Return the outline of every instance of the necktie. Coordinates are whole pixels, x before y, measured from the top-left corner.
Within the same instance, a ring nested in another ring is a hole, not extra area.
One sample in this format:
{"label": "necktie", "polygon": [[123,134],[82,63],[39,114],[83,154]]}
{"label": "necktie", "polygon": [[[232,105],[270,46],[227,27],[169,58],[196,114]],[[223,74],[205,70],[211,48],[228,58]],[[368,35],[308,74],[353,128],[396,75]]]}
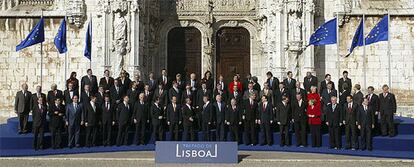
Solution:
{"label": "necktie", "polygon": [[40,112],[43,113],[43,109],[41,105],[39,105]]}
{"label": "necktie", "polygon": [[75,102],[74,106],[75,112],[77,109],[77,104]]}
{"label": "necktie", "polygon": [[263,109],[262,107],[263,111],[264,113],[265,111],[266,105],[267,104],[263,103]]}
{"label": "necktie", "polygon": [[109,103],[107,101],[106,106],[108,112],[109,110]]}

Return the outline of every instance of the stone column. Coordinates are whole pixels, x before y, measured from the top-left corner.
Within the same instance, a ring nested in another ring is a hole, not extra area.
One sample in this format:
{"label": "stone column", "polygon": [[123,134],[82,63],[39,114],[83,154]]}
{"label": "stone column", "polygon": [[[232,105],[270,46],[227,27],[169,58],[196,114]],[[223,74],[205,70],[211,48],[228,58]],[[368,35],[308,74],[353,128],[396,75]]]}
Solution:
{"label": "stone column", "polygon": [[[304,21],[303,40],[303,46],[305,47],[309,42],[308,40],[311,34],[313,33],[314,29],[314,11],[315,5],[313,1],[314,0],[307,0],[304,8],[304,14],[303,19],[304,17]],[[304,61],[302,71],[303,76],[298,77],[303,78],[305,74],[309,71],[315,74],[314,59],[314,48],[312,44],[311,46],[310,46],[304,50],[303,57],[304,55]]]}
{"label": "stone column", "polygon": [[137,1],[138,0],[133,0],[131,3],[130,7],[131,17],[131,47],[130,60],[133,60],[133,62],[130,62],[134,69],[135,70],[141,70],[140,67],[140,42],[139,44],[140,38],[140,25],[139,27],[140,22],[139,11],[140,13],[139,5]]}

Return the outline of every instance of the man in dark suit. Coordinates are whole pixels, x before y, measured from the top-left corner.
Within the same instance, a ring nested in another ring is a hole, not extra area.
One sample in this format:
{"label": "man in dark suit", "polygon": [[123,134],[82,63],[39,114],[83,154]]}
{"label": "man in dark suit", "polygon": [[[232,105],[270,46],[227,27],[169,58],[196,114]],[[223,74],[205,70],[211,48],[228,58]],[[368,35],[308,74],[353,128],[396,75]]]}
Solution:
{"label": "man in dark suit", "polygon": [[247,86],[243,95],[243,101],[247,100],[250,96],[248,95],[252,94],[256,94],[256,98],[259,94],[259,92],[253,88],[253,83],[249,83]]}
{"label": "man in dark suit", "polygon": [[105,95],[104,97],[104,101],[101,106],[102,110],[101,117],[102,115],[102,134],[103,138],[102,138],[104,147],[105,146],[110,146],[112,145],[111,140],[112,132],[112,128],[115,124],[116,112],[116,105],[111,102],[109,95]]}
{"label": "man in dark suit", "polygon": [[185,82],[186,81],[183,81],[181,74],[177,73],[179,74],[176,74],[175,80],[174,80],[177,84],[178,89],[182,91],[184,90],[186,85]]}
{"label": "man in dark suit", "polygon": [[[186,99],[189,98],[192,102],[196,102],[196,94],[193,94],[192,90],[191,92],[191,85],[189,84],[187,84],[185,89],[182,94],[182,98],[181,96],[182,101],[180,103],[184,105],[186,104]],[[192,108],[193,107],[196,105],[192,104]]]}
{"label": "man in dark suit", "polygon": [[96,102],[97,98],[93,95],[91,97],[91,101],[88,103],[84,103],[85,111],[85,119],[86,135],[85,144],[86,142],[86,147],[90,147],[90,146],[94,147],[96,143],[96,137],[98,122],[98,115],[101,110],[100,109],[101,105],[100,107]]}
{"label": "man in dark suit", "polygon": [[97,106],[100,106],[101,107],[104,102],[104,96],[106,96],[104,88],[101,86],[99,86],[98,91],[95,95],[95,97],[98,99],[96,100]]}
{"label": "man in dark suit", "polygon": [[293,75],[294,74],[290,71],[288,71],[287,73],[287,77],[288,78],[284,79],[283,83],[284,83],[286,89],[288,89],[288,91],[292,91],[296,86],[296,81],[293,77],[292,79]]}
{"label": "man in dark suit", "polygon": [[150,91],[150,89],[149,85],[145,85],[144,88],[143,92],[141,93],[144,93],[144,101],[149,104],[152,102],[153,94],[154,93]]}
{"label": "man in dark suit", "polygon": [[345,131],[346,145],[345,149],[350,149],[352,146],[352,150],[358,149],[357,139],[356,124],[356,117],[358,110],[359,105],[352,101],[354,100],[350,94],[348,97],[347,95],[347,102],[343,107],[343,114],[342,119],[343,117],[343,123],[345,126]]}
{"label": "man in dark suit", "polygon": [[[322,91],[325,91],[323,90],[327,89],[327,87],[328,83],[332,83],[332,89],[335,90],[335,86],[334,82],[331,81],[331,76],[330,74],[326,74],[325,77],[325,78],[322,82],[321,80],[319,92],[321,95]],[[350,84],[349,86],[351,86]]]}
{"label": "man in dark suit", "polygon": [[126,94],[129,98],[130,103],[132,108],[134,108],[134,106],[138,100],[138,97],[141,92],[137,89],[137,82],[133,81],[132,80],[131,87],[131,88],[127,90],[127,93]]}
{"label": "man in dark suit", "polygon": [[284,96],[288,97],[290,96],[289,92],[290,93],[288,89],[286,89],[283,83],[280,83],[279,85],[279,89],[278,89],[275,91],[273,91],[274,95],[275,103],[278,104],[282,102],[282,97]]}
{"label": "man in dark suit", "polygon": [[368,99],[364,97],[362,105],[359,108],[357,116],[358,128],[360,130],[361,136],[361,149],[364,150],[367,148],[370,152],[372,149],[372,128],[374,128],[375,127],[374,122],[375,121],[374,116],[375,115],[374,113],[375,111],[370,108]]}
{"label": "man in dark suit", "polygon": [[296,139],[296,146],[302,146],[300,147],[307,146],[307,123],[308,125],[306,112],[307,106],[307,102],[302,98],[303,96],[299,93],[295,95],[295,100],[291,102],[292,114],[292,121],[294,124],[294,128]]}
{"label": "man in dark suit", "polygon": [[64,92],[64,99],[65,105],[72,103],[73,96],[76,96],[74,95],[78,96],[79,99],[79,91],[74,89],[73,83],[69,82],[71,83],[68,83],[68,90],[67,88]]}
{"label": "man in dark suit", "polygon": [[223,89],[222,85],[221,84],[217,84],[217,85],[213,92],[213,96],[211,97],[216,97],[217,95],[221,95],[222,99],[222,101],[226,101],[225,102],[229,100],[227,100],[228,98],[228,94],[227,90]]}
{"label": "man in dark suit", "polygon": [[48,90],[47,97],[47,101],[49,105],[49,106],[54,104],[56,98],[64,99],[63,98],[63,93],[62,91],[57,89],[57,85],[56,84],[52,84],[51,86],[51,90],[49,92]]}
{"label": "man in dark suit", "polygon": [[174,141],[178,141],[179,139],[179,135],[178,137],[179,131],[179,127],[182,121],[181,109],[182,109],[180,105],[177,102],[177,98],[176,96],[172,96],[171,101],[171,105],[170,103],[167,107],[167,124],[169,127],[169,131],[172,136]]}
{"label": "man in dark suit", "polygon": [[369,106],[373,111],[375,115],[374,117],[374,121],[375,127],[373,129],[373,134],[379,134],[380,132],[380,125],[378,120],[379,110],[379,97],[374,92],[374,87],[370,86],[369,86],[367,90],[367,95],[364,97],[368,99],[368,104]]}
{"label": "man in dark suit", "polygon": [[108,92],[110,87],[112,87],[114,83],[114,78],[110,77],[110,72],[109,70],[105,70],[104,73],[104,77],[101,78],[99,82],[99,86],[102,86],[104,88],[105,92]]}
{"label": "man in dark suit", "polygon": [[148,86],[149,84],[149,89],[153,94],[155,90],[156,89],[158,84],[157,83],[156,79],[154,77],[154,73],[150,72],[149,75],[149,77],[146,83]]}
{"label": "man in dark suit", "polygon": [[[192,102],[190,97],[186,97],[185,100],[185,105],[184,103],[182,109],[183,127],[183,141],[188,141],[190,138],[190,141],[194,141],[195,140],[194,127],[193,125],[194,121],[194,108],[195,107],[191,106],[191,102]],[[188,84],[187,87],[189,87]],[[190,137],[187,136],[191,135],[190,136]]]}
{"label": "man in dark suit", "polygon": [[[322,92],[321,96],[322,108],[322,112],[321,119],[322,121],[326,121],[326,113],[327,107],[331,102],[331,98],[335,96],[336,98],[337,94],[337,91],[333,89],[332,84],[333,83],[328,83],[327,85],[327,89],[324,89]],[[326,128],[325,126],[321,125],[322,127]]]}
{"label": "man in dark suit", "polygon": [[329,138],[330,148],[333,149],[340,149],[342,146],[341,137],[342,139],[341,131],[342,119],[341,108],[339,104],[337,102],[337,97],[332,95],[330,104],[327,107],[326,113],[327,117],[326,124],[328,126],[329,130]]}
{"label": "man in dark suit", "polygon": [[[259,109],[258,113],[260,120],[258,120],[258,124],[260,124],[260,128],[262,133],[264,133],[266,141],[265,142],[270,146],[272,143],[272,131],[270,128],[270,126],[273,122],[274,117],[273,114],[273,106],[269,103],[268,102],[268,97],[266,96],[262,96],[261,98],[261,102],[259,105]],[[261,143],[261,145],[264,145],[264,143]]]}
{"label": "man in dark suit", "polygon": [[68,147],[71,148],[75,145],[76,147],[80,147],[79,140],[81,122],[84,120],[83,110],[84,110],[83,104],[79,104],[79,99],[78,95],[74,95],[72,99],[72,102],[67,104],[66,107],[65,119],[68,133]]}
{"label": "man in dark suit", "polygon": [[162,125],[162,121],[164,117],[164,110],[160,104],[160,100],[159,97],[155,97],[154,99],[154,103],[152,105],[150,110],[151,114],[152,122],[153,129],[152,136],[154,139],[154,140],[159,141],[163,140],[163,133],[164,131]]}
{"label": "man in dark suit", "polygon": [[62,130],[64,122],[63,123],[63,118],[65,113],[65,109],[60,98],[56,98],[53,100],[55,100],[54,104],[50,105],[49,106],[49,113],[50,123],[49,123],[51,134],[51,144],[53,149],[61,148],[62,137]]}
{"label": "man in dark suit", "polygon": [[139,101],[136,102],[134,106],[133,120],[135,125],[135,132],[134,143],[137,145],[144,145],[146,144],[145,140],[146,142],[145,136],[146,124],[149,123],[149,107],[147,102],[145,102],[144,97],[145,96],[144,93],[140,93],[139,96]]}
{"label": "man in dark suit", "polygon": [[277,105],[276,110],[276,115],[277,124],[279,125],[280,133],[280,145],[281,147],[286,146],[284,145],[290,146],[289,128],[291,119],[291,108],[289,103],[289,97],[285,96],[282,96],[282,102]]}
{"label": "man in dark suit", "polygon": [[296,81],[295,86],[295,88],[291,90],[289,94],[290,96],[291,102],[292,102],[297,100],[296,96],[298,93],[303,97],[301,98],[305,101],[307,101],[307,91],[304,89],[300,87],[300,82],[298,81]]}
{"label": "man in dark suit", "polygon": [[230,134],[231,134],[233,141],[235,141],[238,143],[240,142],[239,137],[239,127],[242,123],[242,118],[240,110],[240,106],[239,108],[235,98],[230,100],[231,105],[228,107],[226,107],[225,114],[225,120],[224,122],[228,125]]}
{"label": "man in dark suit", "polygon": [[359,84],[355,84],[354,89],[355,87],[355,92],[353,96],[354,101],[353,99],[353,101],[359,105],[361,105],[363,101],[364,96],[362,92],[361,91],[361,86]]}
{"label": "man in dark suit", "polygon": [[43,142],[44,134],[44,127],[46,123],[47,107],[44,101],[43,97],[40,96],[37,100],[36,105],[32,106],[33,126],[34,139],[33,146],[35,150],[42,149],[44,148]]}
{"label": "man in dark suit", "polygon": [[175,81],[173,81],[173,86],[174,87],[170,88],[168,95],[169,96],[169,100],[171,100],[174,95],[177,99],[176,99],[178,103],[181,102],[182,91],[178,88],[178,83]]}
{"label": "man in dark suit", "polygon": [[226,133],[225,128],[225,118],[226,106],[225,102],[222,101],[222,97],[219,95],[217,95],[216,98],[216,102],[213,103],[213,110],[215,114],[216,118],[215,121],[213,121],[216,126],[216,140],[219,141],[225,141],[226,136],[225,138]]}
{"label": "man in dark suit", "polygon": [[318,85],[318,79],[315,75],[314,77],[311,72],[307,72],[303,82],[304,88],[307,92],[311,92],[310,88],[312,87],[310,86],[314,86],[317,87]]}
{"label": "man in dark suit", "polygon": [[229,104],[230,102],[230,100],[234,98],[238,104],[242,102],[243,98],[242,99],[242,94],[239,90],[237,86],[235,86],[237,85],[233,86],[233,93],[229,93],[228,102]]}
{"label": "man in dark suit", "polygon": [[119,81],[118,80],[114,80],[114,84],[110,89],[110,97],[112,101],[115,105],[121,104],[123,99],[120,99],[125,96],[123,96],[124,92],[123,88],[119,85]]}
{"label": "man in dark suit", "polygon": [[218,77],[217,84],[220,84],[221,85],[221,89],[226,91],[229,89],[225,86],[227,86],[227,84],[224,80],[224,79],[223,75],[219,75]]}
{"label": "man in dark suit", "polygon": [[132,114],[133,108],[131,108],[129,102],[129,97],[124,95],[123,100],[119,105],[118,104],[116,118],[118,125],[118,131],[117,138],[116,142],[117,146],[126,145],[128,144],[128,128],[130,121],[130,117]]}
{"label": "man in dark suit", "polygon": [[154,92],[153,99],[159,98],[159,105],[163,111],[164,109],[165,111],[165,108],[169,101],[168,96],[168,91],[163,88],[165,87],[161,84],[159,84],[157,89]]}
{"label": "man in dark suit", "polygon": [[348,87],[345,89],[349,92],[351,92],[352,82],[353,81],[349,78],[348,77],[348,73],[347,71],[343,71],[343,77],[339,79],[338,84],[338,89],[340,93],[340,94],[344,91],[343,86],[344,83],[347,83]]}
{"label": "man in dark suit", "polygon": [[382,135],[385,136],[388,134],[391,138],[395,136],[394,115],[395,114],[397,108],[395,95],[389,92],[389,88],[387,84],[382,87],[383,92],[379,96],[379,107],[381,127]]}
{"label": "man in dark suit", "polygon": [[257,118],[258,112],[258,105],[255,99],[256,99],[256,94],[251,94],[248,100],[245,101],[243,109],[242,116],[244,132],[249,140],[249,142],[246,142],[245,145],[252,144],[250,145],[255,145],[257,144],[257,140],[256,125],[258,121],[258,116]]}
{"label": "man in dark suit", "polygon": [[266,82],[267,82],[270,89],[274,92],[278,89],[279,89],[279,79],[277,77],[273,77],[273,75],[269,70],[266,74],[267,78]]}
{"label": "man in dark suit", "polygon": [[213,119],[213,117],[212,115],[214,111],[213,108],[213,106],[209,100],[209,97],[207,96],[203,96],[203,103],[201,106],[200,119],[201,125],[201,129],[203,133],[203,140],[205,141],[209,141],[210,139],[210,126]]}
{"label": "man in dark suit", "polygon": [[170,89],[171,88],[171,84],[172,82],[170,77],[169,79],[166,69],[162,69],[161,71],[161,75],[158,79],[158,84],[162,84],[166,90]]}
{"label": "man in dark suit", "polygon": [[201,83],[201,88],[198,89],[197,95],[197,99],[201,105],[203,98],[203,96],[208,96],[210,100],[212,97],[212,90],[207,89],[207,86],[205,82]]}
{"label": "man in dark suit", "polygon": [[88,69],[87,71],[87,75],[83,76],[81,79],[81,88],[84,88],[86,84],[87,85],[90,85],[90,90],[92,94],[93,94],[97,93],[98,89],[98,85],[96,76],[92,74],[92,69]]}
{"label": "man in dark suit", "polygon": [[36,92],[31,95],[31,107],[29,108],[33,109],[33,107],[38,105],[38,100],[41,96],[42,99],[43,104],[44,103],[43,105],[46,105],[46,96],[43,92],[42,94],[42,88],[39,84],[36,88]]}
{"label": "man in dark suit", "polygon": [[88,103],[90,102],[90,98],[93,94],[94,95],[91,91],[90,89],[90,85],[86,85],[85,84],[84,89],[85,90],[81,91],[81,97],[80,102],[84,104]]}
{"label": "man in dark suit", "polygon": [[[199,83],[196,78],[196,74],[195,73],[191,73],[190,76],[190,80],[187,81],[187,85],[190,85],[192,93],[195,94],[197,94],[198,90],[200,87]],[[194,104],[197,101],[193,101]]]}

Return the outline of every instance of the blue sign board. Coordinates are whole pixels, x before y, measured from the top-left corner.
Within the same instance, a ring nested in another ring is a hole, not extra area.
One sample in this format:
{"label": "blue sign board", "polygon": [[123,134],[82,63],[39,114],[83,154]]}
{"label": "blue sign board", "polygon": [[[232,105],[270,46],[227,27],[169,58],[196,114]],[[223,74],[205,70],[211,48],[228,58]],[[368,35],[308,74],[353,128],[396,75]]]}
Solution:
{"label": "blue sign board", "polygon": [[238,146],[236,142],[202,142],[168,141],[157,141],[156,143],[155,162],[158,163],[238,163],[238,157],[237,153],[238,149]]}

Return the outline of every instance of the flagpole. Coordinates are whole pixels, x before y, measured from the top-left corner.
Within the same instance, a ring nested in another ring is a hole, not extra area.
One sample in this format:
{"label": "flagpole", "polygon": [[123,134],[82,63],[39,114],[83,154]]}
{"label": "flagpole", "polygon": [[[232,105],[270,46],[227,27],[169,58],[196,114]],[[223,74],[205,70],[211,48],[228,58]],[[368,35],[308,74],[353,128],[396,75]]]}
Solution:
{"label": "flagpole", "polygon": [[[40,69],[40,85],[43,89],[43,42],[41,42],[40,47],[40,53],[41,57],[40,61],[41,59],[40,66],[41,66]],[[43,17],[43,10],[41,10],[41,20]]]}
{"label": "flagpole", "polygon": [[391,84],[392,80],[391,73],[391,47],[390,38],[391,40],[390,33],[390,15],[388,11],[387,12],[388,17],[387,24],[388,28],[387,35],[388,38],[387,43],[388,64],[388,78],[389,76],[388,81],[389,79],[388,84],[391,89],[392,88]]}
{"label": "flagpole", "polygon": [[[92,58],[92,47],[93,49],[92,44],[92,38],[90,39],[91,41],[90,40],[91,49],[90,53],[91,51],[90,55],[91,53],[90,60],[90,67],[88,68],[92,69],[92,62],[91,64]],[[90,23],[91,24],[90,29],[91,29],[90,32],[92,35],[92,13],[90,13],[90,20],[91,18]]]}
{"label": "flagpole", "polygon": [[[67,70],[68,72],[68,56],[67,52],[69,51],[66,51],[65,54],[65,75],[63,83],[64,83],[64,88],[66,88]],[[65,20],[66,22],[67,13],[65,13],[64,21]],[[65,31],[67,30],[67,26],[65,23]]]}
{"label": "flagpole", "polygon": [[338,81],[340,77],[340,55],[339,40],[339,12],[336,12],[337,25],[336,26],[336,36],[337,52],[336,50],[337,54],[337,66],[338,72],[337,70]]}
{"label": "flagpole", "polygon": [[366,72],[367,74],[366,67],[366,54],[365,39],[365,14],[363,14],[362,21],[362,25],[363,23],[362,28],[363,44],[363,61],[364,77],[364,88],[367,88],[367,77]]}

